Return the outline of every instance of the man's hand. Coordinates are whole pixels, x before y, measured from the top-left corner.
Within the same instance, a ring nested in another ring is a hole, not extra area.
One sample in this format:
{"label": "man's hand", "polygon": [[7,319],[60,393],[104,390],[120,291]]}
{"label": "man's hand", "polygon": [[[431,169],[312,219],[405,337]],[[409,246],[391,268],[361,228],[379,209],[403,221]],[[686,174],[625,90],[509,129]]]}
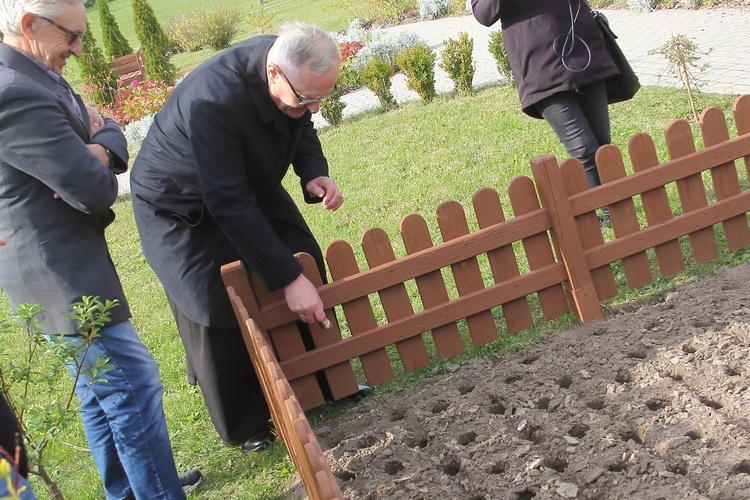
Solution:
{"label": "man's hand", "polygon": [[300,275],[288,285],[284,287],[284,293],[286,302],[291,311],[299,316],[300,321],[307,323],[318,322],[323,322],[326,318],[322,302],[318,293],[314,286],[304,275]]}
{"label": "man's hand", "polygon": [[90,106],[86,106],[86,110],[88,114],[89,120],[89,124],[90,128],[89,133],[90,137],[92,137],[103,128],[104,124],[104,120],[101,114],[97,110]]}
{"label": "man's hand", "polygon": [[307,183],[306,188],[307,191],[311,196],[323,198],[323,208],[327,210],[334,211],[340,207],[344,201],[344,197],[336,183],[329,177],[325,176],[321,176]]}
{"label": "man's hand", "polygon": [[110,158],[106,151],[105,147],[100,144],[95,143],[87,144],[87,146],[89,149],[97,158],[103,166],[108,168],[112,167]]}

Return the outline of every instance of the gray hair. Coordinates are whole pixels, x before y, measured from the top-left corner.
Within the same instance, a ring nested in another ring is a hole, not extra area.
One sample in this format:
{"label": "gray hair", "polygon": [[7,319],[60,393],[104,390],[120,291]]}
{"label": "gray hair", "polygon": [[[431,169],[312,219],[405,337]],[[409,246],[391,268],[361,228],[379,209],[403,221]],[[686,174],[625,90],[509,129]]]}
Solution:
{"label": "gray hair", "polygon": [[53,18],[57,16],[64,10],[65,6],[72,5],[80,5],[84,4],[84,0],[0,0],[0,32],[9,35],[21,35],[21,28],[20,30],[21,19],[24,13],[32,13],[44,17]]}
{"label": "gray hair", "polygon": [[270,53],[278,64],[286,71],[294,74],[303,66],[308,66],[315,76],[319,76],[325,73],[333,66],[337,67],[340,62],[340,52],[337,44],[328,33],[314,26],[298,22],[286,24],[281,28],[279,37],[272,46]]}

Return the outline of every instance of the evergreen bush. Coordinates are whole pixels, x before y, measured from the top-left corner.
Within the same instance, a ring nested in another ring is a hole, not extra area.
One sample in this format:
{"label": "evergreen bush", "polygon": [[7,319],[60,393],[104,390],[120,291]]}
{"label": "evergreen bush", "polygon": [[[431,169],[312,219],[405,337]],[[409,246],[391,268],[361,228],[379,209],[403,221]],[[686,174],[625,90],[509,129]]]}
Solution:
{"label": "evergreen bush", "polygon": [[343,110],[346,106],[346,103],[341,100],[343,92],[341,85],[339,83],[342,77],[342,73],[340,72],[334,92],[328,97],[320,102],[320,110],[322,115],[330,125],[337,126],[341,124],[343,120]]}
{"label": "evergreen bush", "polygon": [[444,48],[442,52],[443,59],[439,65],[449,76],[455,83],[456,92],[469,94],[473,93],[473,87],[472,85],[475,69],[472,58],[473,48],[473,41],[466,32],[460,32],[458,40],[449,39],[444,41]]}
{"label": "evergreen bush", "polygon": [[118,57],[133,53],[133,50],[126,39],[122,34],[115,18],[109,9],[107,0],[96,0],[97,7],[99,14],[100,25],[102,32],[102,41],[106,55],[112,60]]}
{"label": "evergreen bush", "polygon": [[489,38],[488,49],[495,59],[498,71],[500,74],[510,85],[515,86],[515,82],[510,63],[504,44],[503,32],[500,29],[499,31],[491,32]]}
{"label": "evergreen bush", "polygon": [[114,102],[118,86],[116,77],[112,68],[109,67],[102,50],[98,47],[87,22],[85,34],[81,37],[82,49],[82,55],[77,58],[80,74],[85,88],[84,93],[99,107],[109,106]]}
{"label": "evergreen bush", "polygon": [[403,70],[407,77],[407,88],[416,91],[421,98],[426,102],[430,102],[436,96],[435,83],[435,74],[434,65],[436,56],[430,48],[424,43],[420,43],[401,52],[397,57],[397,64]]}
{"label": "evergreen bush", "polygon": [[369,89],[375,93],[382,107],[386,111],[397,108],[397,104],[390,90],[391,86],[391,77],[393,73],[393,69],[389,63],[383,59],[377,56],[373,56],[367,65],[360,70],[360,81]]}
{"label": "evergreen bush", "polygon": [[141,48],[145,58],[147,75],[149,79],[161,81],[169,85],[174,85],[176,74],[176,69],[169,59],[169,55],[171,47],[170,40],[166,35],[147,0],[131,0],[133,11],[133,18],[136,35],[141,44]]}

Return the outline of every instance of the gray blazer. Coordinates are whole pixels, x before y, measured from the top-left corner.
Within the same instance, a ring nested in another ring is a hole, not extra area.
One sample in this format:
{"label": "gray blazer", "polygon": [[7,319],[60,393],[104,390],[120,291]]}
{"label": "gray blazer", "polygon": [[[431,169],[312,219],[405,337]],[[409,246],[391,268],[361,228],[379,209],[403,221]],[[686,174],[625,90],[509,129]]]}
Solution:
{"label": "gray blazer", "polygon": [[[125,137],[115,121],[105,119],[105,127],[93,137],[89,137],[89,120],[83,102],[75,95],[83,115],[80,119],[70,106],[70,94],[43,69],[22,53],[9,46],[0,44],[0,235],[8,240],[0,250],[0,285],[8,295],[14,309],[21,303],[38,303],[44,307],[45,334],[75,333],[75,323],[59,319],[71,313],[71,305],[85,295],[95,295],[105,299],[118,299],[121,305],[112,310],[111,325],[130,318],[130,313],[104,237],[104,229],[115,219],[111,207],[116,198],[118,189],[116,174],[126,169],[128,156]],[[116,158],[114,169],[105,168],[87,147],[87,143],[98,143],[110,149]]]}

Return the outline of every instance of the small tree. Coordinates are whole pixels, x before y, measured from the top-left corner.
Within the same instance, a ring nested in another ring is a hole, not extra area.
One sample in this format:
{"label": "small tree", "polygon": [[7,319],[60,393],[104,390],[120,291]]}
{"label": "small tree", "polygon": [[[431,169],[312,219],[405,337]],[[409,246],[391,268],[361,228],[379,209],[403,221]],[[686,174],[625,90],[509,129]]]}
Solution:
{"label": "small tree", "polygon": [[[26,343],[25,349],[26,357],[20,360],[6,348],[0,349],[0,389],[19,423],[27,449],[30,472],[41,477],[51,497],[56,500],[63,500],[63,495],[55,481],[44,466],[44,453],[46,448],[57,435],[77,418],[77,400],[74,387],[81,376],[89,377],[90,383],[106,383],[105,376],[110,367],[109,360],[100,358],[84,363],[93,340],[99,337],[101,328],[108,323],[111,309],[118,305],[117,301],[107,301],[103,304],[98,297],[83,296],[82,301],[72,305],[73,313],[69,318],[76,320],[78,333],[85,341],[81,344],[70,344],[64,335],[44,337],[44,326],[37,320],[43,309],[38,305],[20,304],[13,318],[5,318],[0,321],[0,333],[4,339],[21,337]],[[56,382],[67,377],[64,363],[69,366],[74,379],[69,389],[61,396],[55,387]]]}
{"label": "small tree", "polygon": [[456,90],[460,93],[472,94],[473,90],[472,82],[475,70],[472,58],[473,48],[473,41],[466,32],[460,32],[458,40],[449,39],[444,41],[444,48],[442,52],[443,59],[440,65],[454,82]]}
{"label": "small tree", "polygon": [[397,104],[390,90],[391,86],[391,78],[393,70],[389,63],[383,59],[377,56],[373,56],[367,65],[362,68],[360,72],[360,81],[369,89],[375,93],[380,103],[385,111],[397,108]]}
{"label": "small tree", "polygon": [[502,77],[504,77],[509,84],[515,87],[515,83],[507,52],[504,45],[504,38],[503,33],[501,30],[490,33],[490,40],[488,45],[488,49],[495,59],[498,71]]}
{"label": "small tree", "polygon": [[175,84],[176,69],[169,59],[169,53],[171,49],[171,43],[158,21],[153,10],[146,0],[131,0],[133,11],[133,18],[136,35],[141,44],[146,63],[146,71],[149,79],[161,81],[169,85]]}
{"label": "small tree", "polygon": [[77,60],[79,66],[81,79],[82,79],[86,88],[84,92],[88,95],[97,106],[110,106],[114,103],[117,92],[117,80],[113,71],[109,66],[101,50],[97,45],[92,34],[87,20],[86,25],[86,31],[81,39],[82,45],[82,55]]}
{"label": "small tree", "polygon": [[694,42],[683,34],[672,35],[672,37],[661,48],[649,51],[649,54],[660,54],[666,58],[668,62],[666,71],[670,72],[678,78],[683,84],[686,90],[691,107],[694,119],[698,122],[698,114],[693,93],[693,89],[699,90],[705,83],[700,81],[698,74],[709,67],[710,63],[698,64],[702,55],[707,55],[710,51],[704,52],[700,50]]}
{"label": "small tree", "polygon": [[99,14],[100,25],[102,32],[102,40],[105,52],[110,59],[114,59],[134,52],[127,40],[122,34],[115,18],[109,9],[107,0],[96,0],[97,7]]}
{"label": "small tree", "polygon": [[407,77],[407,88],[416,91],[425,102],[429,102],[436,96],[435,85],[435,78],[434,65],[436,56],[428,46],[424,43],[420,43],[410,47],[399,53],[396,59],[397,65],[403,70]]}

